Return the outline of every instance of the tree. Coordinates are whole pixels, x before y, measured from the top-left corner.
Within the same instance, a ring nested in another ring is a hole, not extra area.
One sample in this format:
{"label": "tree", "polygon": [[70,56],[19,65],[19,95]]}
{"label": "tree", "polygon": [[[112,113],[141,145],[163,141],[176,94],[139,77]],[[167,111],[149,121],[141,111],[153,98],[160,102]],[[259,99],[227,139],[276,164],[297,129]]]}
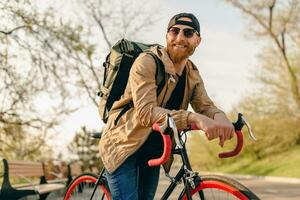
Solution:
{"label": "tree", "polygon": [[250,32],[256,40],[261,39],[265,45],[258,57],[259,59],[259,67],[254,74],[252,80],[261,82],[261,88],[242,99],[232,112],[243,112],[251,121],[255,130],[258,134],[260,142],[256,144],[251,144],[247,150],[258,159],[286,150],[300,143],[300,132],[299,128],[300,116],[300,55],[300,0],[280,1],[273,0],[263,1],[253,1],[225,0],[240,10],[250,21]]}
{"label": "tree", "polygon": [[0,85],[0,98],[1,102],[0,115],[0,120],[1,124],[12,124],[21,125],[33,128],[44,129],[50,128],[57,124],[60,120],[59,116],[72,112],[76,109],[66,103],[70,98],[71,93],[69,75],[72,72],[64,65],[70,65],[74,60],[69,62],[68,53],[70,49],[78,48],[79,29],[74,28],[56,20],[51,10],[44,12],[38,12],[31,1],[6,1],[0,2],[1,10],[1,22],[0,40],[1,44],[0,51],[0,76],[2,81]]}
{"label": "tree", "polygon": [[[151,26],[154,18],[149,11],[142,10],[127,1],[111,1],[103,0],[99,1],[93,0],[78,2],[71,2],[75,7],[70,7],[71,12],[85,10],[81,20],[79,16],[70,17],[59,9],[49,6],[41,6],[40,1],[32,0],[23,1],[11,0],[13,1],[3,0],[0,4],[0,80],[0,100],[1,104],[0,111],[0,130],[5,131],[4,125],[22,126],[26,129],[37,129],[45,133],[60,123],[64,117],[78,109],[81,105],[92,104],[97,105],[96,96],[101,84],[101,64],[100,60],[104,60],[103,51],[107,52],[115,40],[121,36],[135,33],[136,35],[146,27]],[[119,12],[110,12],[117,8]],[[55,5],[55,1],[51,1],[51,5]],[[44,0],[43,4],[48,4]],[[118,27],[115,23],[119,23]]]}
{"label": "tree", "polygon": [[[300,144],[300,131],[299,127],[300,119],[300,37],[300,0],[281,1],[277,0],[268,0],[264,1],[256,0],[249,1],[237,0],[225,0],[230,4],[241,11],[249,23],[248,34],[257,41],[262,42],[264,46],[258,56],[259,64],[252,75],[252,81],[256,83],[260,83],[259,88],[241,99],[239,103],[231,110],[229,118],[235,120],[237,112],[242,112],[250,122],[258,139],[256,143],[251,142],[245,137],[245,145],[242,157],[237,157],[233,159],[211,162],[211,153],[206,151],[200,159],[196,153],[198,140],[191,141],[192,159],[195,159],[194,163],[208,162],[210,167],[213,168],[219,165],[232,165],[234,161],[246,164],[245,169],[251,163],[256,160],[266,158],[272,158],[272,156],[287,150],[295,146]],[[226,142],[226,147],[234,144]],[[213,148],[213,153],[217,151]],[[238,165],[243,168],[243,164]],[[247,134],[244,128],[245,136]],[[206,149],[210,150],[207,146]]]}
{"label": "tree", "polygon": [[[153,11],[153,7],[149,1],[138,1],[132,0],[120,1],[98,0],[82,0],[79,6],[80,9],[84,9],[86,11],[87,21],[91,23],[88,25],[97,27],[99,33],[104,41],[106,47],[106,51],[111,48],[114,43],[124,37],[129,38],[127,39],[142,40],[142,33],[154,24],[157,19],[157,11],[155,14]],[[141,12],[141,6],[143,9]]]}
{"label": "tree", "polygon": [[[53,154],[51,147],[48,146],[46,142],[46,138],[41,137],[41,135],[27,132],[24,130],[23,126],[19,125],[5,125],[3,129],[0,129],[0,157],[2,157],[13,160],[23,160],[44,161],[52,158]],[[42,135],[44,136],[47,134],[43,133]]]}
{"label": "tree", "polygon": [[[42,10],[38,8],[38,2],[33,0],[27,1],[0,1],[1,17],[0,40],[1,44],[0,51],[0,76],[3,81],[0,85],[0,95],[2,104],[0,112],[0,122],[5,123],[13,123],[41,127],[41,124],[53,125],[61,120],[57,118],[73,111],[80,106],[73,99],[80,99],[84,102],[91,102],[97,105],[96,94],[100,89],[101,79],[100,57],[104,60],[104,55],[100,56],[103,51],[107,53],[112,43],[124,36],[135,36],[145,28],[151,26],[155,18],[151,16],[149,11],[143,11],[125,1],[110,2],[106,0],[98,1],[93,0],[83,1],[77,5],[77,9],[85,9],[84,22],[78,18],[71,20],[60,15],[57,11],[50,7]],[[46,101],[57,100],[45,105],[48,109],[46,115],[42,115],[36,107],[40,103],[41,99]],[[72,11],[77,11],[75,6]],[[119,12],[111,12],[117,9]],[[87,27],[85,21],[89,22]],[[96,27],[96,30],[89,27]],[[142,22],[147,20],[147,24]]]}
{"label": "tree", "polygon": [[68,146],[68,150],[76,157],[72,160],[75,161],[79,161],[82,165],[83,170],[86,171],[91,171],[94,169],[92,168],[100,169],[102,165],[98,148],[98,143],[100,142],[96,139],[92,139],[91,134],[95,131],[89,131],[85,128],[87,127],[82,127],[80,131],[76,132],[76,133],[73,139],[69,144]]}
{"label": "tree", "polygon": [[[79,74],[77,81],[82,88],[81,92],[88,97],[95,106],[97,106],[96,95],[98,90],[100,92],[101,83],[102,79],[100,75],[100,68],[102,71],[102,64],[112,45],[122,38],[125,37],[129,39],[142,40],[141,34],[154,24],[157,19],[156,14],[153,14],[153,8],[146,0],[140,1],[131,0],[121,1],[99,0],[82,0],[74,10],[80,11],[84,10],[85,12],[84,19],[81,20],[80,27],[96,27],[93,29],[91,28],[86,30],[86,35],[90,35],[90,37],[94,37],[95,39],[86,54],[79,55],[77,60],[85,65],[73,65],[74,70]],[[143,10],[139,9],[143,6]]]}
{"label": "tree", "polygon": [[[299,120],[300,116],[300,50],[300,1],[298,0],[281,1],[275,0],[261,1],[257,0],[253,1],[229,0],[225,0],[229,3],[240,10],[247,18],[251,23],[250,33],[254,35],[255,39],[262,39],[266,42],[266,46],[260,54],[259,58],[261,62],[260,70],[256,74],[254,80],[258,80],[265,86],[263,89],[266,97],[271,100],[273,99],[279,100],[275,103],[282,105],[281,103],[288,104],[288,109],[293,116]],[[280,101],[282,97],[286,97],[285,101]]]}

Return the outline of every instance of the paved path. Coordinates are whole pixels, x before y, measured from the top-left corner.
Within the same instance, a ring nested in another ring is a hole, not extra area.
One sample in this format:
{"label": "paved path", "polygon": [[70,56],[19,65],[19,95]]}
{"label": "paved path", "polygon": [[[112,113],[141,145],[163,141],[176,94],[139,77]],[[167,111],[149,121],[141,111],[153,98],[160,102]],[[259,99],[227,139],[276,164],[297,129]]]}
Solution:
{"label": "paved path", "polygon": [[263,200],[300,200],[300,182],[298,183],[288,183],[287,181],[273,180],[267,180],[260,178],[239,178],[238,180],[243,184],[253,191],[256,194]]}
{"label": "paved path", "polygon": [[[257,196],[263,200],[300,200],[300,180],[294,179],[282,179],[268,178],[248,176],[235,176],[234,178],[254,192]],[[159,200],[163,193],[166,189],[170,182],[161,172],[161,180],[159,184],[157,194],[155,199]],[[172,200],[176,200],[182,189],[183,185],[181,183],[170,198]]]}

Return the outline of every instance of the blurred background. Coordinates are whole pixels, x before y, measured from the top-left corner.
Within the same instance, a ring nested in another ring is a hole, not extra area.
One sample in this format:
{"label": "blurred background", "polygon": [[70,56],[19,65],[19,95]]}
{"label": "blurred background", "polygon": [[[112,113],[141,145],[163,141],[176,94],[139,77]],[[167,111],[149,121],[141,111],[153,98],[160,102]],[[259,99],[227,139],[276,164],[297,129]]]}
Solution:
{"label": "blurred background", "polygon": [[102,81],[103,71],[102,64],[112,45],[122,38],[147,43],[158,43],[164,45],[167,23],[172,16],[180,12],[191,12],[197,16],[201,25],[202,42],[191,59],[197,66],[204,80],[207,91],[218,107],[222,109],[235,121],[239,112],[243,113],[251,123],[258,140],[255,144],[246,137],[244,152],[235,158],[220,160],[217,156],[218,152],[231,148],[235,141],[227,143],[223,149],[217,146],[218,141],[208,142],[206,138],[197,131],[189,135],[188,147],[193,167],[203,171],[216,171],[229,173],[300,177],[300,33],[300,0],[274,0],[258,1],[221,0],[201,1],[197,0],[173,1],[120,0],[116,1],[102,0],[23,0],[0,0],[0,157],[12,160],[43,160],[51,163],[80,161],[83,170],[89,171],[94,167],[98,168],[101,164],[98,151],[98,141],[88,137],[89,133],[101,130],[103,126],[97,112],[98,92]]}

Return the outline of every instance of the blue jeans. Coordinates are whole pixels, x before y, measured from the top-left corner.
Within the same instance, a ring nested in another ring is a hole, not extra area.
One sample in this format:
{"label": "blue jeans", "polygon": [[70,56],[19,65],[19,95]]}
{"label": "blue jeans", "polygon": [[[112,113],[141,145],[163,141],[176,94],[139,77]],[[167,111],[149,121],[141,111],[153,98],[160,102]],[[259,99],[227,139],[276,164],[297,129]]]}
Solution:
{"label": "blue jeans", "polygon": [[154,136],[149,137],[143,146],[135,153],[129,157],[127,159],[119,168],[112,173],[106,172],[107,181],[112,195],[112,200],[153,200],[155,195],[159,179],[160,166],[153,167],[149,167],[147,163],[149,159],[155,158],[160,156],[162,152],[162,143],[161,136],[157,134],[150,134]]}

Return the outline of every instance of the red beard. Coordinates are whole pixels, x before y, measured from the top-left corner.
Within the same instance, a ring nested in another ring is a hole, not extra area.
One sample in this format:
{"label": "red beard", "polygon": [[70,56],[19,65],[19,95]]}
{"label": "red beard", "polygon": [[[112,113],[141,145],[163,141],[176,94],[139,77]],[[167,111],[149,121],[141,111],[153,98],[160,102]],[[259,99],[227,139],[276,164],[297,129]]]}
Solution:
{"label": "red beard", "polygon": [[[174,63],[178,63],[185,59],[186,59],[194,53],[195,49],[196,48],[192,45],[186,44],[181,44],[187,46],[183,51],[174,49],[175,48],[174,44],[167,44],[167,51],[170,57],[173,62]],[[180,43],[179,45],[181,45]]]}

